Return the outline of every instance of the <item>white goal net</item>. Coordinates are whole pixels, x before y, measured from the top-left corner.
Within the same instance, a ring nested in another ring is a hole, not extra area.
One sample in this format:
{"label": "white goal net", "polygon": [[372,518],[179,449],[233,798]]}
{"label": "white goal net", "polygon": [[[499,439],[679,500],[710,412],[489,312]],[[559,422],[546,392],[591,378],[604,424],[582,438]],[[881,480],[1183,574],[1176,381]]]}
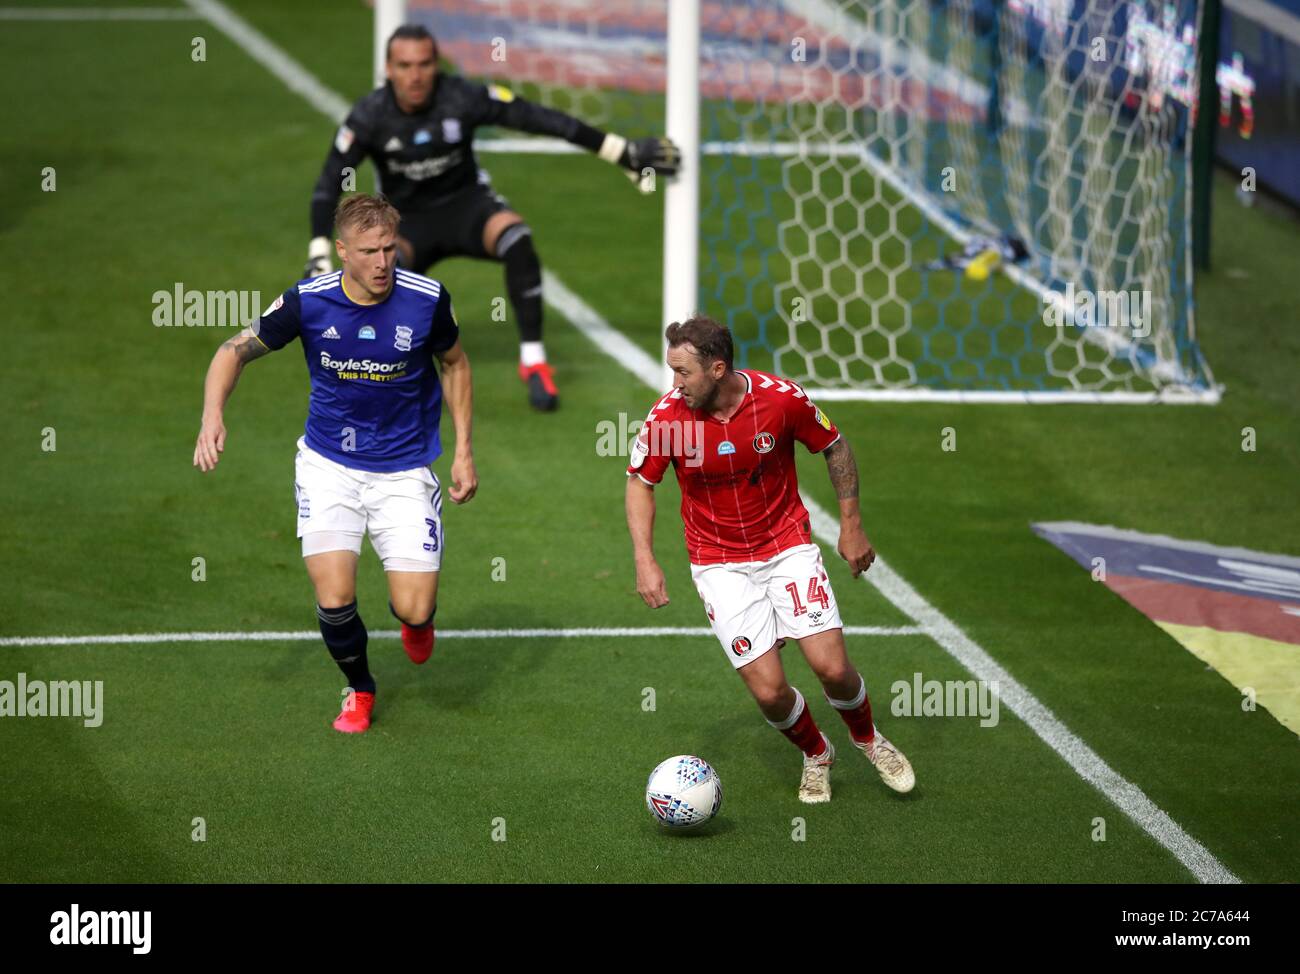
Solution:
{"label": "white goal net", "polygon": [[[1196,84],[1196,0],[552,0],[409,0],[405,18],[427,24],[462,74],[508,81],[523,94],[629,136],[663,132],[669,72],[668,17],[698,7],[699,203],[697,214],[698,306],[731,326],[742,364],[776,371],[818,389],[820,398],[963,398],[996,400],[1215,401],[1219,392],[1195,340],[1190,255],[1190,146]],[[668,320],[694,308],[664,308]],[[527,152],[526,139],[504,144]]]}

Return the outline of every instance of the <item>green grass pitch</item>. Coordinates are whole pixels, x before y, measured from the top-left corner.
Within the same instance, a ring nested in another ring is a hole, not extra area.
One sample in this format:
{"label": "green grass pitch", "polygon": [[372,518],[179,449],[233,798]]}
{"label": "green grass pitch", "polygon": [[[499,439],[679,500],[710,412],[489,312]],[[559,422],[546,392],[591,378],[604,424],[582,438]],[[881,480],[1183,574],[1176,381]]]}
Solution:
{"label": "green grass pitch", "polygon": [[[442,639],[430,664],[415,669],[392,638],[370,643],[380,696],[374,730],[358,739],[331,732],[341,678],[318,641],[0,647],[0,678],[103,680],[104,724],[94,730],[67,719],[0,719],[6,783],[0,799],[0,879],[13,882],[440,881],[1192,882],[1189,871],[1006,711],[995,728],[972,719],[892,717],[888,689],[894,680],[967,678],[935,641],[918,636],[848,637],[885,729],[914,761],[920,785],[905,799],[889,793],[855,752],[793,645],[785,665],[841,751],[830,806],[797,803],[798,754],[764,723],[711,637]],[[0,34],[0,71],[9,119],[0,134],[0,242],[5,288],[0,636],[314,629],[313,602],[293,531],[292,460],[306,407],[306,375],[297,345],[248,367],[226,413],[229,441],[219,470],[204,478],[190,466],[204,372],[221,330],[153,326],[151,294],[174,287],[260,289],[265,304],[301,272],[310,193],[332,126],[208,23],[8,23]],[[830,404],[859,458],[867,532],[882,555],[1106,760],[1246,882],[1300,879],[1300,833],[1294,828],[1300,745],[1267,711],[1242,712],[1240,692],[1029,530],[1031,520],[1077,519],[1273,551],[1300,554],[1296,224],[1235,205],[1226,176],[1216,188],[1215,269],[1198,283],[1199,338],[1227,396],[1217,408]],[[475,375],[478,498],[447,509],[439,629],[706,625],[690,581],[672,484],[660,491],[657,548],[673,602],[654,614],[637,598],[622,509],[624,459],[597,455],[597,423],[643,415],[655,396],[552,310],[545,336],[564,399],[555,416],[531,414],[515,374],[516,331],[489,314],[503,287],[497,265],[455,260],[433,271],[453,292]],[[490,155],[494,183],[530,221],[544,264],[637,344],[657,355],[662,206],[595,159]],[[234,8],[350,100],[369,83],[369,11],[362,3],[233,3]],[[653,826],[641,798],[646,775],[665,756],[697,752],[718,767],[726,792],[721,817],[698,835],[671,835]],[[848,625],[904,626],[902,613],[827,558]],[[370,629],[392,629],[380,566],[367,545],[357,594]],[[802,486],[830,510],[835,501],[820,458],[801,458]],[[940,451],[942,428],[957,429],[958,451]],[[191,61],[191,37],[206,38],[207,61]],[[55,167],[57,191],[41,192],[42,168]],[[1245,426],[1257,429],[1258,451],[1240,449]],[[206,581],[192,581],[193,558],[206,560]]]}

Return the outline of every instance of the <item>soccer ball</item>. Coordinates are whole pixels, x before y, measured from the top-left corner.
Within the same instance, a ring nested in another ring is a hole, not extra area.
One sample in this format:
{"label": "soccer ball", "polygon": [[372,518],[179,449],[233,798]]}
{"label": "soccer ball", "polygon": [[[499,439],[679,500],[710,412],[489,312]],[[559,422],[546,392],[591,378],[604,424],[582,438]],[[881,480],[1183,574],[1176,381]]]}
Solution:
{"label": "soccer ball", "polygon": [[663,761],[650,774],[646,789],[646,805],[657,822],[676,830],[697,827],[712,819],[719,810],[722,798],[722,789],[719,777],[712,767],[698,756],[678,755]]}

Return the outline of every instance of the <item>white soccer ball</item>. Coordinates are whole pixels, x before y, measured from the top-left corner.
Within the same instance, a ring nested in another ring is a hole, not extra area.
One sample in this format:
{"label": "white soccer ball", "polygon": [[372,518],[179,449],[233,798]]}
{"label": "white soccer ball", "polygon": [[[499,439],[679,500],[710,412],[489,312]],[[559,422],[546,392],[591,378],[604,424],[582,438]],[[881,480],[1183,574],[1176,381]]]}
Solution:
{"label": "white soccer ball", "polygon": [[719,810],[722,798],[722,787],[717,773],[707,762],[693,755],[678,755],[663,761],[650,774],[646,789],[646,804],[651,813],[658,822],[671,828],[682,829],[697,827],[712,819]]}

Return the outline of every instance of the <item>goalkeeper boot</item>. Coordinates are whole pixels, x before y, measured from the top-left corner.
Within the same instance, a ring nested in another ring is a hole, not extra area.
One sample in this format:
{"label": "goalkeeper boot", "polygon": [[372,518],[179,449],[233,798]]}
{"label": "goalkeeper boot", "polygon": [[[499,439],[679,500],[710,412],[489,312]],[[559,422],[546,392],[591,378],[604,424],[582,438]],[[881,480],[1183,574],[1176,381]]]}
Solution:
{"label": "goalkeeper boot", "polygon": [[346,733],[360,733],[366,731],[370,725],[375,696],[374,692],[359,692],[349,689],[341,711],[332,726],[338,731]]}
{"label": "goalkeeper boot", "polygon": [[815,757],[804,756],[802,775],[798,795],[801,802],[808,803],[820,803],[829,802],[831,798],[830,772],[835,756],[834,747],[823,733],[822,737],[825,747],[823,753]]}
{"label": "goalkeeper boot", "polygon": [[422,664],[430,658],[433,650],[435,639],[434,625],[431,620],[427,625],[420,627],[411,626],[403,622],[401,629],[401,640],[407,655],[413,663]]}
{"label": "goalkeeper boot", "polygon": [[552,369],[548,363],[542,362],[529,366],[519,365],[519,377],[527,384],[530,404],[539,411],[554,411],[558,404],[558,391],[554,382]]}
{"label": "goalkeeper boot", "polygon": [[872,738],[865,743],[854,741],[856,747],[861,750],[876,768],[881,778],[887,786],[899,793],[906,793],[911,791],[916,783],[913,769],[906,757],[876,729]]}

